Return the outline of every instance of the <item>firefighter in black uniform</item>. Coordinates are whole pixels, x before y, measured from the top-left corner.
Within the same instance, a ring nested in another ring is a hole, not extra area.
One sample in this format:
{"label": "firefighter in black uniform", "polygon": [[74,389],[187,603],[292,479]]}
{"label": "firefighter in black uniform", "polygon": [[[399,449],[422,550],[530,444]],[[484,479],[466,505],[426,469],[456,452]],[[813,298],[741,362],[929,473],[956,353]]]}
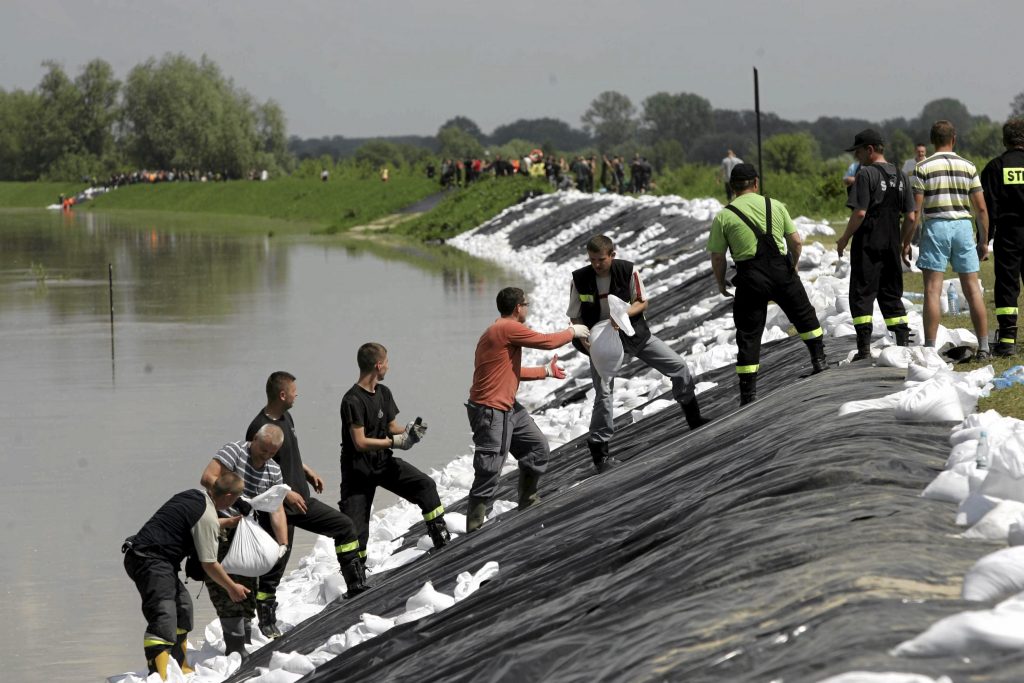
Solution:
{"label": "firefighter in black uniform", "polygon": [[[878,302],[886,326],[894,335],[897,345],[908,346],[910,334],[906,310],[902,302],[903,288],[903,270],[901,260],[902,235],[911,236],[916,217],[913,195],[903,172],[883,158],[884,142],[878,131],[867,129],[855,135],[854,146],[846,150],[853,153],[860,165],[849,193],[847,205],[852,212],[844,233],[836,243],[840,258],[852,237],[849,301],[851,314],[857,337],[857,353],[854,360],[871,358],[870,351],[874,302]],[[900,214],[904,215],[901,234]]]}
{"label": "firefighter in black uniform", "polygon": [[[736,327],[737,359],[736,370],[739,378],[741,406],[755,401],[761,342],[769,301],[775,301],[795,327],[810,352],[813,374],[827,369],[822,329],[796,270],[802,243],[785,206],[760,195],[757,170],[750,164],[742,163],[734,166],[729,180],[736,197],[713,221],[708,244],[713,271],[720,293],[726,296],[726,247],[730,251],[736,264],[735,293],[733,315]],[[780,242],[783,238],[788,249],[783,254]]]}
{"label": "firefighter in black uniform", "polygon": [[1024,118],[1012,118],[1003,125],[1003,141],[1006,151],[1000,156],[990,161],[981,173],[981,181],[987,206],[991,217],[990,223],[994,238],[994,270],[995,276],[994,299],[998,324],[998,337],[992,355],[1007,357],[1015,354],[1019,296],[1024,252]]}

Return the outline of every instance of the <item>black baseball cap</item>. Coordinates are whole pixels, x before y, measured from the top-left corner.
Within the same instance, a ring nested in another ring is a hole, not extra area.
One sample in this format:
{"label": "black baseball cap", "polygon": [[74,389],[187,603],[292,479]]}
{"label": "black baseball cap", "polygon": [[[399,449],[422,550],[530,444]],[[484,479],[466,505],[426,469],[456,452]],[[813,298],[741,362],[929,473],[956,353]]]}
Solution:
{"label": "black baseball cap", "polygon": [[730,182],[748,181],[759,177],[756,169],[752,164],[746,163],[740,163],[733,167],[730,176]]}
{"label": "black baseball cap", "polygon": [[844,150],[848,152],[855,151],[857,148],[869,145],[876,146],[876,147],[885,144],[881,134],[873,129],[866,129],[856,134],[853,146]]}

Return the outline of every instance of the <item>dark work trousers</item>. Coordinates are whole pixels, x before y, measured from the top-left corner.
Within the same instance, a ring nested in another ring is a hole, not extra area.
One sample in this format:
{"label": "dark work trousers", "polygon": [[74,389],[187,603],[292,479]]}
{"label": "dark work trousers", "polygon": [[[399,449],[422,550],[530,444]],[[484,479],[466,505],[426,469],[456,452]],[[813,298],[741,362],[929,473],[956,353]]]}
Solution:
{"label": "dark work trousers", "polygon": [[[351,518],[338,510],[310,496],[306,501],[307,513],[291,512],[285,506],[288,529],[288,551],[268,573],[260,577],[256,599],[260,601],[275,601],[276,589],[284,573],[290,554],[296,526],[311,533],[327,536],[333,539],[340,564],[345,565],[358,555],[358,535],[356,526]],[[273,536],[268,514],[260,514],[261,526]]]}
{"label": "dark work trousers", "polygon": [[809,300],[800,278],[782,255],[765,255],[759,245],[758,257],[736,263],[738,273],[732,281],[736,288],[734,298],[733,315],[736,328],[737,356],[737,373],[742,374],[756,373],[758,369],[762,335],[765,327],[768,302],[774,301],[782,310],[805,342],[822,337],[822,332],[815,311]]}
{"label": "dark work trousers", "polygon": [[906,325],[908,321],[905,308],[902,302],[903,288],[903,272],[898,246],[879,249],[869,248],[858,243],[859,231],[854,234],[853,245],[850,252],[851,264],[851,273],[849,295],[850,310],[854,325],[872,323],[873,305],[876,299],[886,324],[889,329],[901,324]]}
{"label": "dark work trousers", "polygon": [[1022,279],[1024,279],[1022,252],[1024,252],[1024,226],[1004,226],[1001,222],[994,235],[994,272],[995,276],[994,295],[995,311],[998,323],[998,342],[1012,344],[1016,342],[1017,331],[1018,301]]}
{"label": "dark work trousers", "polygon": [[191,631],[193,626],[193,604],[188,592],[178,577],[178,568],[165,559],[141,556],[130,550],[125,553],[124,566],[129,577],[133,580],[142,599],[142,611],[147,623],[145,638],[148,648],[154,640],[164,641],[169,649],[174,643],[179,629],[185,632]]}
{"label": "dark work trousers", "polygon": [[470,497],[485,500],[492,499],[497,490],[501,471],[510,452],[516,459],[520,469],[539,475],[546,471],[549,453],[548,441],[526,410],[516,401],[511,410],[505,411],[469,401],[466,405],[469,422],[473,433],[474,453],[474,480],[469,493]]}
{"label": "dark work trousers", "polygon": [[358,535],[360,555],[365,557],[369,532],[369,523],[375,491],[379,487],[419,506],[426,522],[439,518],[445,513],[438,495],[435,482],[420,470],[399,458],[393,456],[387,458],[382,469],[375,471],[365,471],[359,468],[345,468],[341,481],[339,506],[353,521]]}

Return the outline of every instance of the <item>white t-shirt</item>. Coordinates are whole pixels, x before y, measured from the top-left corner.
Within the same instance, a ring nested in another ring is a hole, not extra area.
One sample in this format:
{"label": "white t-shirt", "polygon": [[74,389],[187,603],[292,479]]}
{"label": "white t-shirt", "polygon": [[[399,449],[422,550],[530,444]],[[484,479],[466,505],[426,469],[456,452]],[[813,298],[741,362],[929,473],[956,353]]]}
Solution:
{"label": "white t-shirt", "polygon": [[207,563],[217,562],[218,544],[218,539],[220,528],[216,509],[210,496],[206,493],[206,507],[201,517],[191,529],[193,539],[197,552],[197,557],[200,562]]}

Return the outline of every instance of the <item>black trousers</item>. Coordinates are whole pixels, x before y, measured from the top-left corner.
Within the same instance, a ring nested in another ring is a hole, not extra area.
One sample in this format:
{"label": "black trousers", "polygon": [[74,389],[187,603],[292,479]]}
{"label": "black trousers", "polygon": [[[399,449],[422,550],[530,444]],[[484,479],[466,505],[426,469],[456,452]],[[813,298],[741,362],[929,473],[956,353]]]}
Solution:
{"label": "black trousers", "polygon": [[781,257],[763,260],[756,257],[758,263],[741,262],[737,264],[738,273],[733,282],[736,287],[734,299],[733,315],[736,328],[737,354],[737,372],[744,374],[754,373],[759,362],[762,335],[766,321],[767,307],[770,301],[775,301],[805,341],[821,337],[819,321],[798,275],[792,271]]}
{"label": "black trousers", "polygon": [[849,294],[850,309],[854,324],[869,324],[873,313],[873,305],[876,300],[888,327],[907,323],[905,307],[902,302],[903,288],[903,271],[898,248],[884,249],[872,249],[855,244],[850,252],[851,262],[851,274]]}
{"label": "black trousers", "polygon": [[1005,226],[1000,224],[994,235],[994,272],[995,276],[994,299],[998,324],[998,341],[1006,343],[1015,343],[1017,334],[1018,299],[1024,274],[1021,269],[1024,264],[1024,226]]}
{"label": "black trousers", "polygon": [[361,554],[365,556],[368,541],[369,521],[373,499],[377,488],[383,488],[419,506],[425,518],[434,519],[441,516],[444,511],[433,480],[415,467],[392,455],[380,470],[368,471],[358,468],[346,468],[342,475],[339,506],[354,522],[357,530]]}
{"label": "black trousers", "polygon": [[147,623],[145,640],[159,639],[166,642],[168,648],[175,642],[178,629],[191,632],[193,625],[193,605],[190,595],[178,577],[178,568],[166,560],[139,556],[129,549],[124,558],[124,567],[129,577],[133,580],[142,599],[142,611]]}
{"label": "black trousers", "polygon": [[[276,589],[282,579],[291,552],[294,530],[297,527],[315,534],[331,537],[334,541],[339,562],[344,565],[358,556],[358,536],[357,527],[349,516],[311,496],[307,501],[307,513],[286,513],[288,529],[288,551],[268,573],[260,577],[256,600],[261,601],[274,601],[276,594]],[[269,515],[260,514],[261,525],[274,535],[269,526]]]}

